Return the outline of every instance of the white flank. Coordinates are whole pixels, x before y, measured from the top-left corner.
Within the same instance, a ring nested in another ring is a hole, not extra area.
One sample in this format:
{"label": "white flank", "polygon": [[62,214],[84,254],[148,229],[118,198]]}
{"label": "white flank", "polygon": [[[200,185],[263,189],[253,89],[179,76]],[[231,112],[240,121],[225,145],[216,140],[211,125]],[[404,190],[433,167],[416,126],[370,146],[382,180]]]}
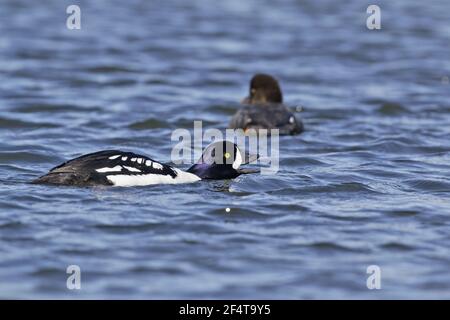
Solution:
{"label": "white flank", "polygon": [[107,176],[107,179],[112,182],[114,186],[121,186],[125,187],[134,186],[140,186],[160,184],[173,184],[192,183],[201,180],[199,177],[193,174],[179,170],[180,169],[174,169],[178,174],[176,178],[173,178],[169,175],[154,174],[132,175],[111,175]]}
{"label": "white flank", "polygon": [[121,171],[122,169],[122,167],[120,166],[116,166],[112,168],[108,167],[103,168],[99,169],[96,169],[96,171],[100,173],[113,172]]}
{"label": "white flank", "polygon": [[122,155],[117,155],[109,157],[110,160],[112,160],[116,159]]}
{"label": "white flank", "polygon": [[130,171],[135,172],[140,172],[142,171],[136,168],[127,166],[122,166],[125,168]]}
{"label": "white flank", "polygon": [[126,161],[127,159],[127,157],[125,156],[121,158],[122,161]]}

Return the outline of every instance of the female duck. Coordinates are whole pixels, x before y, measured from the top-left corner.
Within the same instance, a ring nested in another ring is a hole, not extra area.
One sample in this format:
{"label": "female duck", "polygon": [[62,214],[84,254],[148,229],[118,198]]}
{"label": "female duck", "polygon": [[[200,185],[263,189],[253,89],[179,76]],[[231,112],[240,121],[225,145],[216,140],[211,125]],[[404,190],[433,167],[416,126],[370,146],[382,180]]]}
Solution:
{"label": "female duck", "polygon": [[160,184],[169,184],[190,183],[205,179],[232,179],[242,174],[258,172],[253,170],[239,169],[240,165],[250,163],[259,157],[242,152],[234,143],[227,141],[219,141],[211,144],[206,148],[198,162],[185,171],[166,165],[147,157],[129,152],[114,150],[109,150],[88,154],[68,161],[52,169],[45,175],[33,181],[33,183],[62,185],[87,186],[107,185],[112,186],[140,186]]}
{"label": "female duck", "polygon": [[241,102],[246,105],[240,109],[232,118],[229,125],[230,129],[242,129],[245,131],[249,129],[279,129],[280,135],[292,135],[301,133],[303,130],[303,124],[283,103],[282,93],[277,80],[271,76],[266,74],[256,74],[251,80],[250,85],[249,96]]}

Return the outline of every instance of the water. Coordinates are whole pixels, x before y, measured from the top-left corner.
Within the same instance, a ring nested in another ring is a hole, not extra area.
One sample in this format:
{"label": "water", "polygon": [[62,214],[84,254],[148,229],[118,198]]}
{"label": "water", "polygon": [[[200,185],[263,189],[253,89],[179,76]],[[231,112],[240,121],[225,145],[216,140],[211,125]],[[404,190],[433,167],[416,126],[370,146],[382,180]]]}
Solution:
{"label": "water", "polygon": [[[0,298],[450,298],[450,120],[449,3],[445,1],[377,1],[382,10],[382,30],[372,32],[366,28],[366,1],[282,1],[274,7],[271,0],[183,1],[78,1],[82,12],[82,30],[65,29],[67,1],[2,1],[0,5],[0,273]],[[203,120],[203,127],[224,129],[245,95],[251,75],[260,71],[276,75],[281,82],[287,104],[305,108],[301,113],[306,129],[304,135],[280,138],[280,172],[271,176],[251,175],[230,181],[204,182],[190,185],[125,188],[63,188],[33,185],[27,183],[64,160],[89,152],[112,148],[136,151],[165,162],[170,161],[171,131],[177,128],[193,129],[193,120]],[[82,274],[82,290],[73,292],[66,288],[66,267],[79,264]],[[381,267],[382,290],[368,290],[366,269],[370,264]]]}

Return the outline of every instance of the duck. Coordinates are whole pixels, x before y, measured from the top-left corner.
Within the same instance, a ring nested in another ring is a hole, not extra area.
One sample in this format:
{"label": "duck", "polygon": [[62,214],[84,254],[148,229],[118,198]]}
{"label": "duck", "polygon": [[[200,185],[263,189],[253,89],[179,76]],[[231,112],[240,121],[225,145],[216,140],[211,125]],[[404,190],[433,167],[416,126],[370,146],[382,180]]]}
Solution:
{"label": "duck", "polygon": [[245,133],[248,129],[255,129],[257,132],[260,129],[279,129],[279,135],[293,135],[300,134],[304,129],[302,121],[296,117],[290,109],[283,104],[283,95],[278,81],[272,76],[268,74],[259,73],[254,75],[250,81],[249,92],[249,96],[240,101],[244,106],[239,109],[232,118],[229,124],[229,129],[243,129]]}
{"label": "duck", "polygon": [[84,187],[99,186],[119,186],[123,187],[142,186],[162,184],[175,184],[192,183],[202,180],[213,179],[211,180],[233,179],[243,174],[256,173],[260,170],[240,168],[241,164],[247,164],[257,160],[259,156],[243,152],[232,141],[220,140],[212,143],[205,148],[199,160],[186,171],[164,164],[146,156],[118,150],[106,150],[88,154],[67,161],[53,168],[46,174],[32,181],[33,184],[63,185]]}

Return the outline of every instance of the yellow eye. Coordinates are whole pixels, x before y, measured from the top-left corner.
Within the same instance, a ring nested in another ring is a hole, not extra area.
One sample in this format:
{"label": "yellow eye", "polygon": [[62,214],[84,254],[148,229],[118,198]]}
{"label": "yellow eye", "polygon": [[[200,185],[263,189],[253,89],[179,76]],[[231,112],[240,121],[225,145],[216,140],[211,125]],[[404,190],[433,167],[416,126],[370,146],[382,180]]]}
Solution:
{"label": "yellow eye", "polygon": [[224,155],[226,159],[230,158],[230,153],[226,152],[228,153],[225,153]]}

